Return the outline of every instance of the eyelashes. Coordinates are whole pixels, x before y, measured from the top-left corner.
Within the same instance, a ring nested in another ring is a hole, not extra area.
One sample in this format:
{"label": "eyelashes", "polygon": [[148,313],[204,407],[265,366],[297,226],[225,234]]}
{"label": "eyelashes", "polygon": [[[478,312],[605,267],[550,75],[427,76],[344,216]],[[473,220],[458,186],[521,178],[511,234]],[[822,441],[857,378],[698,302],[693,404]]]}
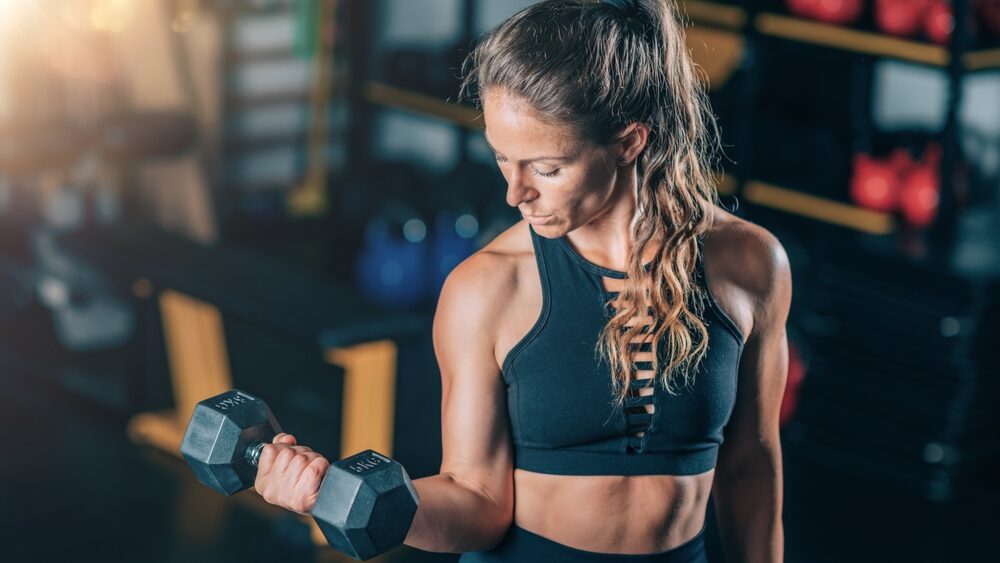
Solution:
{"label": "eyelashes", "polygon": [[[538,176],[550,178],[555,176],[559,174],[560,169],[556,169],[551,172],[542,172],[532,168],[532,173]],[[495,159],[498,164],[501,164],[508,161],[506,159],[495,155]]]}

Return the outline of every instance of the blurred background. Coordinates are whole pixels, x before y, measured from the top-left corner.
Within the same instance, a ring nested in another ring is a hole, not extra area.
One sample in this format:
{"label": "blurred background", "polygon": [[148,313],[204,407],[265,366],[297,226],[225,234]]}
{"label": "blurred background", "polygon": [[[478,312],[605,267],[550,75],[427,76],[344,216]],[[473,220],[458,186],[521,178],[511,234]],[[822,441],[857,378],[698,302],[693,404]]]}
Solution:
{"label": "blurred background", "polygon": [[[428,332],[440,285],[451,268],[520,218],[504,204],[505,185],[483,140],[479,111],[456,103],[460,63],[480,34],[532,2],[524,0],[1,0],[0,5],[0,418],[9,435],[0,460],[0,559],[7,561],[348,561],[316,543],[307,521],[265,505],[251,492],[225,497],[199,484],[175,452],[195,402],[234,386],[264,398],[285,429],[333,459],[370,447],[399,459],[414,478],[437,473],[440,461],[440,382]],[[727,150],[720,190],[725,207],[777,234],[792,261],[795,295],[788,327],[791,359],[782,419],[785,472],[786,561],[996,561],[1000,502],[1000,101],[1000,0],[766,0],[714,2],[678,1],[686,15],[688,45],[707,82]],[[456,557],[401,548],[379,561],[454,561]],[[713,561],[723,561],[711,513],[708,532]]]}

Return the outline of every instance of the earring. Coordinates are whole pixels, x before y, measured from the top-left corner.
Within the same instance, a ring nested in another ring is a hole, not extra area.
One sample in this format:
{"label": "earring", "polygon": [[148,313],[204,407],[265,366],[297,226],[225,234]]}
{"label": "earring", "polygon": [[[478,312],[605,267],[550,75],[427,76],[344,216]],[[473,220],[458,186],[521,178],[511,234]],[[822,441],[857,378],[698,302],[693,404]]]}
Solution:
{"label": "earring", "polygon": [[627,165],[628,164],[624,158],[620,158],[618,161],[618,166],[623,167]]}

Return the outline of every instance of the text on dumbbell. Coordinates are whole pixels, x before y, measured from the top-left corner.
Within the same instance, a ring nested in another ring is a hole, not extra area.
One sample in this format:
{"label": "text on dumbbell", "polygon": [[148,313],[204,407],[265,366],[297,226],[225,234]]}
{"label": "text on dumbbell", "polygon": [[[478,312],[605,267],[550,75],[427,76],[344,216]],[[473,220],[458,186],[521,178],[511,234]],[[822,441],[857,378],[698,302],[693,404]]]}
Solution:
{"label": "text on dumbbell", "polygon": [[348,465],[348,469],[357,473],[362,473],[384,464],[388,461],[378,456],[373,455],[354,462]]}
{"label": "text on dumbbell", "polygon": [[240,393],[236,393],[230,397],[220,401],[214,405],[216,409],[225,410],[255,400],[253,397]]}

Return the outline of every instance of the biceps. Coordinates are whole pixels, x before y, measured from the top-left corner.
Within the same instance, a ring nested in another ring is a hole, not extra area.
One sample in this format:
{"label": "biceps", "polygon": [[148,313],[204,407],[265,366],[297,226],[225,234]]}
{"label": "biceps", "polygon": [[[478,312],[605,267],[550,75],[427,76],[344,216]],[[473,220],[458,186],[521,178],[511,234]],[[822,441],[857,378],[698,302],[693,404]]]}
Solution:
{"label": "biceps", "polygon": [[[488,490],[493,500],[506,494],[513,471],[513,458],[503,385],[484,385],[471,381],[452,381],[444,395],[442,405],[442,473],[451,473],[459,480],[471,481]],[[463,375],[450,379],[477,379]],[[499,382],[499,373],[495,376]]]}
{"label": "biceps", "polygon": [[442,473],[451,475],[454,479],[468,488],[486,495],[496,502],[512,496],[513,457],[506,405],[506,389],[489,346],[459,336],[452,342],[441,342],[438,348],[442,379]]}

